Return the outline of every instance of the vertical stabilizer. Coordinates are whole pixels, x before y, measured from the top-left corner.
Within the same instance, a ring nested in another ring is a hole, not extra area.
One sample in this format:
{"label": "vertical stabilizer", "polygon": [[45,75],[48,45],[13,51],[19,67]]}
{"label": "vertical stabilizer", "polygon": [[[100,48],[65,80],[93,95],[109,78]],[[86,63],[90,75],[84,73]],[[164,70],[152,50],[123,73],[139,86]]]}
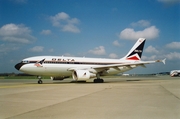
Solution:
{"label": "vertical stabilizer", "polygon": [[144,38],[139,38],[137,41],[128,53],[124,58],[123,56],[123,59],[130,60],[141,60],[141,58],[143,51],[144,46],[146,39]]}

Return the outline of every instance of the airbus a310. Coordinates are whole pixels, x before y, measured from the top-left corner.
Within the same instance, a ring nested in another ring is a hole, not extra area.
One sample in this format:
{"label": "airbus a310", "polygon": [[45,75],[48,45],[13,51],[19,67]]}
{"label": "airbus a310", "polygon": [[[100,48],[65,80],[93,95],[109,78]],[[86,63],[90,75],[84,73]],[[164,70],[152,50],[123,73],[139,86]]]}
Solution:
{"label": "airbus a310", "polygon": [[145,64],[149,64],[153,63],[162,62],[165,64],[165,59],[163,60],[146,61],[142,61],[141,58],[143,51],[144,46],[146,39],[144,38],[139,38],[137,41],[128,53],[123,58],[119,59],[115,59],[95,58],[75,57],[54,56],[41,56],[31,57],[23,59],[20,63],[16,64],[15,67],[18,70],[27,74],[36,75],[37,75],[39,79],[38,82],[39,84],[43,83],[41,79],[41,76],[50,76],[52,80],[62,80],[68,77],[72,76],[73,80],[78,81],[86,81],[89,79],[96,77],[94,80],[95,83],[102,83],[105,81],[99,77],[103,76],[112,75],[113,75],[124,72],[130,70],[139,66],[145,67]]}

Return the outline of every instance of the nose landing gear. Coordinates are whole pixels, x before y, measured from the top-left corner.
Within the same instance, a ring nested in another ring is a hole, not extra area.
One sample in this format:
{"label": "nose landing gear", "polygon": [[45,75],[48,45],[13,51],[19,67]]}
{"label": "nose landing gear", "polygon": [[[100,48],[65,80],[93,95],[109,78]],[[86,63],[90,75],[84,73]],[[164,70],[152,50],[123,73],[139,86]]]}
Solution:
{"label": "nose landing gear", "polygon": [[36,77],[38,78],[38,84],[42,84],[43,82],[41,79],[43,78],[40,76]]}

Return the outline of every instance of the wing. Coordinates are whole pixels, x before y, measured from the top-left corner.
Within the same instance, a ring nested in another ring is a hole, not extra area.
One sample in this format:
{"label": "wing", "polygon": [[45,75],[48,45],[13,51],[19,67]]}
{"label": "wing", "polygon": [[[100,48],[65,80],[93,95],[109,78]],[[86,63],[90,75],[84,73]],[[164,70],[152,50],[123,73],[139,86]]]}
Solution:
{"label": "wing", "polygon": [[123,66],[130,68],[134,68],[138,66],[146,67],[145,64],[149,64],[159,62],[163,62],[165,65],[165,61],[166,59],[162,60],[158,60],[152,61],[137,61],[133,63],[129,63],[117,64],[108,65],[96,66],[92,67],[94,66],[90,67],[86,67],[74,68],[67,69],[70,71],[79,70],[88,70],[93,72],[94,69],[96,73],[101,72],[105,70],[110,70],[108,69],[113,68],[120,71],[121,69],[118,67],[125,67]]}
{"label": "wing", "polygon": [[163,62],[165,65],[165,61],[166,59],[162,60],[158,60],[152,61],[140,61],[132,63],[117,64],[101,66],[95,67],[90,67],[98,71],[99,72],[103,71],[104,70],[108,70],[109,68],[113,68],[120,71],[121,69],[118,67],[125,67],[123,66],[130,68],[134,68],[138,66],[146,67],[145,64],[149,64],[159,62]]}

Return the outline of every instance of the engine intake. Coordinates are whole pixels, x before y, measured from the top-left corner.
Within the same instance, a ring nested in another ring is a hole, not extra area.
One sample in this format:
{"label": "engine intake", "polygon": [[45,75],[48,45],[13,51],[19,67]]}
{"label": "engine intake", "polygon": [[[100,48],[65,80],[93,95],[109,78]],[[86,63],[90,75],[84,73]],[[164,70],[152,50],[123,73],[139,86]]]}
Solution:
{"label": "engine intake", "polygon": [[74,80],[83,81],[85,81],[91,78],[96,77],[96,74],[91,73],[87,70],[75,70],[77,71],[73,71],[72,76]]}

